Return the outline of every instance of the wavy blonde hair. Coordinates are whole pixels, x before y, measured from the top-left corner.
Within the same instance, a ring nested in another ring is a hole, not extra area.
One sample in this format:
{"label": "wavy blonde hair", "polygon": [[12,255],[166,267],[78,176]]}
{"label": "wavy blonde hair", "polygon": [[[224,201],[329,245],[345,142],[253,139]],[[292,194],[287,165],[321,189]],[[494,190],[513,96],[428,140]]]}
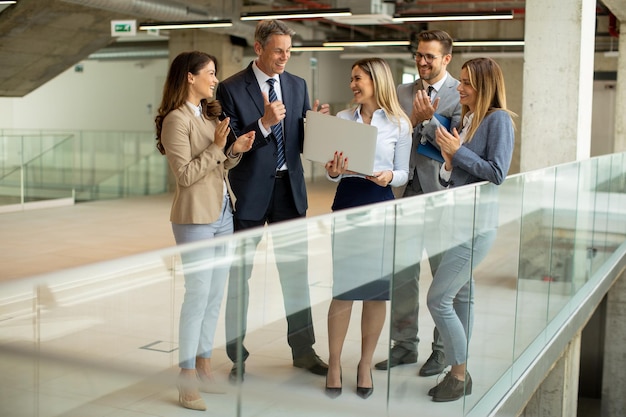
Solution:
{"label": "wavy blonde hair", "polygon": [[396,88],[390,68],[387,62],[380,58],[371,57],[359,60],[354,63],[351,68],[359,67],[371,77],[374,87],[374,94],[378,105],[385,113],[390,120],[395,120],[399,126],[401,118],[406,120],[412,131],[412,126],[410,120],[400,105],[397,95]]}
{"label": "wavy blonde hair", "polygon": [[[496,110],[504,110],[513,118],[516,114],[507,109],[505,84],[503,74],[501,68],[492,58],[473,58],[465,62],[461,68],[467,70],[470,84],[473,89],[476,90],[476,104],[473,118],[468,130],[466,138],[466,142],[470,142],[479,126],[487,115]],[[462,105],[462,124],[466,114],[470,111],[468,105]]]}

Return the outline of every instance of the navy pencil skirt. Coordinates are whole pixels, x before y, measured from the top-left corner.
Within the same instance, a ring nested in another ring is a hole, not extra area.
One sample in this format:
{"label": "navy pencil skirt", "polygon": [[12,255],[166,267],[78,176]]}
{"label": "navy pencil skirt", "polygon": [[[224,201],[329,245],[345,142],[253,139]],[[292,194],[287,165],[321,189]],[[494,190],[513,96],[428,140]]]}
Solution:
{"label": "navy pencil skirt", "polygon": [[[390,208],[374,207],[365,211],[336,217],[333,226],[333,298],[341,300],[389,300],[390,277],[393,270],[394,225],[393,216],[386,215]],[[382,187],[364,178],[348,177],[341,180],[337,189],[332,207],[334,211],[395,199],[390,186]]]}

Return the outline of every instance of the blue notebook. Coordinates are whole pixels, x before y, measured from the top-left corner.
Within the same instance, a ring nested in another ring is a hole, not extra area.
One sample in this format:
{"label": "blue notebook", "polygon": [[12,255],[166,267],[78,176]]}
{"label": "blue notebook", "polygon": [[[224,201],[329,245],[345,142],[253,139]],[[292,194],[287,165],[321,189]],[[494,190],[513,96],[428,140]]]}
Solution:
{"label": "blue notebook", "polygon": [[[417,152],[418,153],[430,158],[438,161],[442,163],[444,162],[444,158],[442,157],[441,153],[437,148],[427,141],[426,143],[421,143],[418,145]],[[448,130],[450,129],[451,122],[450,118],[448,118],[439,114],[435,113],[434,116],[439,122],[442,126]]]}
{"label": "blue notebook", "polygon": [[438,121],[444,128],[449,131],[450,129],[451,123],[451,119],[447,117],[441,115],[437,113],[434,113],[434,116]]}

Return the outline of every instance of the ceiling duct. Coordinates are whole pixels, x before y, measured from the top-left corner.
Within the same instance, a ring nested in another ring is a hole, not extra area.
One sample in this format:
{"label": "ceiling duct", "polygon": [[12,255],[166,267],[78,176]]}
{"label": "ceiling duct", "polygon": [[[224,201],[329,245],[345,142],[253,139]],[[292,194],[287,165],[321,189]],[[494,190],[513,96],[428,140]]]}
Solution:
{"label": "ceiling duct", "polygon": [[[222,10],[219,14],[217,8],[209,8],[205,9],[189,7],[183,4],[174,1],[156,0],[61,0],[65,2],[138,17],[143,20],[150,19],[157,21],[177,21],[208,20],[214,18],[224,18]],[[235,20],[232,27],[225,29],[218,28],[210,29],[203,29],[217,33],[235,35],[246,39],[253,43],[254,35],[254,27],[243,24]],[[240,15],[233,10],[231,15]],[[233,9],[235,8],[235,3],[233,3]],[[226,13],[230,16],[231,12]]]}
{"label": "ceiling duct", "polygon": [[209,11],[194,9],[188,7],[174,2],[163,2],[155,0],[62,0],[66,2],[109,11],[113,11],[132,15],[144,18],[148,16],[154,19],[161,20],[206,20],[210,15]]}
{"label": "ceiling duct", "polygon": [[353,15],[349,16],[331,17],[329,19],[341,24],[352,25],[377,25],[394,24],[392,20],[395,9],[395,4],[380,0],[371,0],[367,1],[359,0],[339,0],[337,6],[343,8],[349,8]]}

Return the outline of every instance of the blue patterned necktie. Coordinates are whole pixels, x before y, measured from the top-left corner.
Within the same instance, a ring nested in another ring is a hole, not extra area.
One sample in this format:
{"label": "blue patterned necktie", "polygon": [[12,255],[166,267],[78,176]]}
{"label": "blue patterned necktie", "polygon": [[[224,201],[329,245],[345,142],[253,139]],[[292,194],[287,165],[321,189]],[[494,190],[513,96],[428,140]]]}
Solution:
{"label": "blue patterned necktie", "polygon": [[[276,169],[279,170],[285,163],[285,156],[282,123],[280,122],[270,128],[275,137],[277,142],[277,146],[278,150],[277,155],[277,162]],[[269,101],[273,102],[277,100],[277,96],[274,87],[274,82],[277,81],[273,78],[266,80],[269,85]]]}

